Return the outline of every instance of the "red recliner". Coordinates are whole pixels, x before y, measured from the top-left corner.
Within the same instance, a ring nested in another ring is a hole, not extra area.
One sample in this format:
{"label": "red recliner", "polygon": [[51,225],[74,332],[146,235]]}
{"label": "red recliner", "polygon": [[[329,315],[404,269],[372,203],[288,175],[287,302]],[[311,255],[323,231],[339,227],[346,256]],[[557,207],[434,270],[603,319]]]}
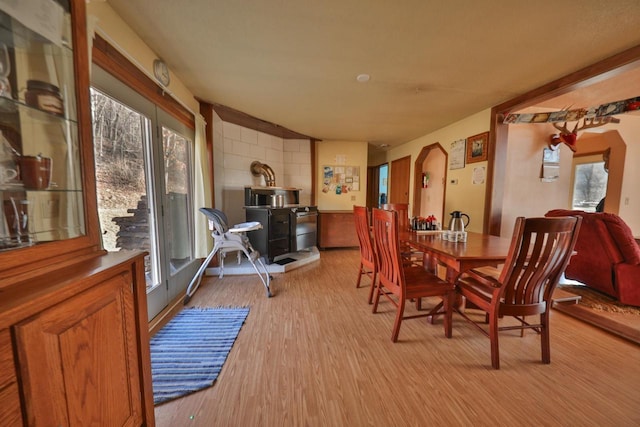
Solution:
{"label": "red recliner", "polygon": [[624,304],[640,306],[640,248],[627,224],[617,215],[609,213],[594,213],[575,210],[567,210],[558,209],[547,212],[546,216],[552,217],[563,216],[580,216],[584,218],[575,247],[576,254],[572,257],[568,266],[565,271],[565,276],[569,279],[576,280],[615,298]]}

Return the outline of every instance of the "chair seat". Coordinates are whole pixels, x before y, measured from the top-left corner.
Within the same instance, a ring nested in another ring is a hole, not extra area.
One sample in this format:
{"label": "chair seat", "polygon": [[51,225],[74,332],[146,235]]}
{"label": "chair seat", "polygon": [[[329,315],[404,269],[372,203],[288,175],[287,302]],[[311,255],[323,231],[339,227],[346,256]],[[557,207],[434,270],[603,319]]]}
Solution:
{"label": "chair seat", "polygon": [[494,293],[496,291],[496,287],[490,286],[472,276],[463,275],[458,281],[457,284],[458,292],[464,296],[472,300],[475,305],[485,307],[490,304]]}
{"label": "chair seat", "polygon": [[247,222],[234,225],[232,229],[231,227],[228,231],[232,233],[239,233],[257,230],[263,228],[262,224],[260,222],[254,221],[252,222]]}
{"label": "chair seat", "polygon": [[407,298],[417,298],[427,296],[437,296],[442,295],[449,291],[453,291],[455,289],[454,285],[443,280],[437,276],[424,270],[424,268],[420,266],[412,266],[404,267],[406,293],[407,291]]}

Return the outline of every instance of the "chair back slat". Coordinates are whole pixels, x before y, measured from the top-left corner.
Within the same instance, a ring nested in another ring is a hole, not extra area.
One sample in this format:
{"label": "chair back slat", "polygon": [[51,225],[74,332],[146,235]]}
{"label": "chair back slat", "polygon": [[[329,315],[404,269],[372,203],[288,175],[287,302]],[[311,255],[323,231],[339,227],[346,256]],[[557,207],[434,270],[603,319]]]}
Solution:
{"label": "chair back slat", "polygon": [[375,250],[378,257],[378,261],[379,279],[386,288],[396,295],[403,295],[405,286],[398,234],[398,213],[395,211],[391,211],[379,209],[373,209],[373,227]]}
{"label": "chair back slat", "polygon": [[373,242],[370,229],[368,208],[361,206],[353,206],[354,216],[354,221],[360,248],[361,256],[361,260],[367,268],[374,269],[376,264],[376,255],[375,257]]}
{"label": "chair back slat", "polygon": [[518,217],[516,222],[510,250],[499,281],[503,283],[502,296],[502,305],[534,305],[539,304],[543,306],[548,302],[571,256],[580,225],[580,218],[573,217],[555,218],[528,218]]}
{"label": "chair back slat", "polygon": [[398,214],[398,228],[402,230],[409,228],[409,204],[405,203],[387,203],[381,205],[381,209],[391,211],[396,211]]}

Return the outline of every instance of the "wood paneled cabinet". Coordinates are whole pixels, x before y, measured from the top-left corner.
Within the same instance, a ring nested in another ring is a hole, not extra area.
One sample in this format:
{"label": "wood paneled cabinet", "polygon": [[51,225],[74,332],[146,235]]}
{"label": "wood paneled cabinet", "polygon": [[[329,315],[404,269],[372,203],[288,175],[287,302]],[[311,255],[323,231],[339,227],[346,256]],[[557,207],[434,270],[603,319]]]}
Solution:
{"label": "wood paneled cabinet", "polygon": [[130,426],[153,425],[153,401],[151,391],[150,361],[146,323],[146,289],[144,277],[144,253],[129,255],[118,253],[92,259],[81,267],[50,272],[42,276],[33,278],[4,292],[0,317],[0,426],[85,426],[89,425],[110,426]]}
{"label": "wood paneled cabinet", "polygon": [[352,211],[319,211],[319,233],[318,244],[321,249],[345,247],[358,247],[359,245]]}

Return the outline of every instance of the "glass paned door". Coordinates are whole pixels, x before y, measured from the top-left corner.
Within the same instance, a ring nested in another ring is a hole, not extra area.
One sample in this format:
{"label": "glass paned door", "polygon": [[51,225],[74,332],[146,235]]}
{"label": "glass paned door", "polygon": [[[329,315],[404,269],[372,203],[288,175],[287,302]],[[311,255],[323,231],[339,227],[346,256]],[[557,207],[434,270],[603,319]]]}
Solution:
{"label": "glass paned door", "polygon": [[181,286],[169,286],[168,300],[171,300],[186,290],[186,285],[194,275],[198,267],[194,257],[193,244],[193,220],[191,193],[192,184],[191,179],[192,174],[191,161],[193,157],[193,132],[164,112],[158,111],[158,124],[162,138],[161,150],[157,158],[162,160],[162,164],[156,171],[156,179],[161,176],[161,182],[157,182],[157,187],[164,189],[162,196],[163,226],[165,243],[162,249],[164,264],[164,274],[170,282]]}
{"label": "glass paned door", "polygon": [[95,65],[92,70],[92,92],[94,112],[94,140],[100,221],[103,233],[103,246],[108,251],[141,250],[149,252],[146,264],[148,318],[152,319],[175,298],[183,293],[198,267],[193,255],[193,234],[191,193],[192,147],[194,140],[194,132],[138,93]]}
{"label": "glass paned door", "polygon": [[150,253],[145,258],[145,271],[148,293],[161,284],[158,263],[155,227],[156,219],[152,213],[153,199],[149,197],[148,162],[148,153],[150,145],[151,127],[151,119],[94,88],[91,88],[91,95],[93,118],[93,131],[98,211],[104,249],[111,252],[133,250],[142,250]]}
{"label": "glass paned door", "polygon": [[189,141],[181,135],[167,128],[162,127],[163,143],[164,179],[165,195],[169,209],[169,214],[167,215],[170,253],[170,266],[172,270],[178,270],[191,260],[192,255],[189,228],[189,158]]}

